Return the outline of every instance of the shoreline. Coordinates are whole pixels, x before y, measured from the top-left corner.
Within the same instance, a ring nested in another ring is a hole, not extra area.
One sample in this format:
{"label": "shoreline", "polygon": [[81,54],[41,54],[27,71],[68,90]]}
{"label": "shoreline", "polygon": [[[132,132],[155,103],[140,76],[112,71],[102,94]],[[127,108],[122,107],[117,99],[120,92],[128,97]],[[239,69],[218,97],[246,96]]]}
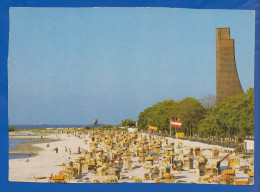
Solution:
{"label": "shoreline", "polygon": [[[9,182],[44,182],[44,183],[48,182],[48,177],[52,174],[57,174],[65,168],[59,165],[67,161],[70,161],[80,156],[76,153],[80,145],[81,148],[85,147],[84,140],[77,137],[64,135],[60,135],[53,134],[49,134],[44,137],[50,140],[44,140],[44,142],[40,142],[36,143],[30,145],[39,149],[38,154],[29,158],[24,157],[26,158],[9,159],[9,174],[8,178]],[[71,156],[70,154],[64,150],[65,146],[70,147],[72,152]],[[46,145],[47,141],[54,141],[47,147]],[[59,148],[59,153],[57,153],[53,150],[57,147]],[[42,179],[38,180],[37,178],[41,178],[43,177],[47,179]]]}
{"label": "shoreline", "polygon": [[29,140],[33,140],[34,141],[29,141],[23,142],[14,146],[16,147],[13,149],[9,149],[9,155],[29,155],[27,156],[33,155],[37,155],[38,153],[39,152],[44,150],[44,149],[40,147],[34,146],[36,144],[48,143],[57,141],[59,140],[53,139],[44,138],[35,141],[35,138],[23,138],[17,137],[19,138],[10,138],[13,139]]}

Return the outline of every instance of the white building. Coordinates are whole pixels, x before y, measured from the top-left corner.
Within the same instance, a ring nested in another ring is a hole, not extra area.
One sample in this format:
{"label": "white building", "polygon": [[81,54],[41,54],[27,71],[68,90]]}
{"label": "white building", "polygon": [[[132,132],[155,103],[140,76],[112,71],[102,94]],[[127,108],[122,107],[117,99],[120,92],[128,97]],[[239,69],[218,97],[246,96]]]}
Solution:
{"label": "white building", "polygon": [[138,132],[138,128],[128,128],[128,132]]}
{"label": "white building", "polygon": [[254,140],[244,140],[244,148],[246,153],[253,153],[254,151]]}

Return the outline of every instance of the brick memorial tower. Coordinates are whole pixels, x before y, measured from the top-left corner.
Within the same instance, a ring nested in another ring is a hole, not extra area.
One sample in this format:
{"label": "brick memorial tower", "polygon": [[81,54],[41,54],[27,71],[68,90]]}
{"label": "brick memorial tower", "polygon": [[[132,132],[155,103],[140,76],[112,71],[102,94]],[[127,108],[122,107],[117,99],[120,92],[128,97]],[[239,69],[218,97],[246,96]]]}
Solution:
{"label": "brick memorial tower", "polygon": [[216,100],[217,104],[221,103],[225,98],[238,94],[243,93],[243,91],[239,78],[237,71],[235,60],[234,41],[234,39],[230,39],[230,28],[216,28]]}

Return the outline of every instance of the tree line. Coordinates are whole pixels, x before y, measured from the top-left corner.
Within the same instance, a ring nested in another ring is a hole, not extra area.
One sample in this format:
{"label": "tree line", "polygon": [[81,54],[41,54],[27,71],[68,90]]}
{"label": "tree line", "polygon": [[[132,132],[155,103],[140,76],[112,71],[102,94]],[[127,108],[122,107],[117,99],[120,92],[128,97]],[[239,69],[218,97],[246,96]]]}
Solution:
{"label": "tree line", "polygon": [[199,131],[201,135],[206,136],[215,136],[218,138],[231,137],[236,136],[240,139],[246,136],[254,136],[254,89],[250,88],[244,93],[240,94],[229,97],[212,109],[208,117],[200,121],[199,126]]}
{"label": "tree line", "polygon": [[144,130],[148,129],[148,119],[152,119],[154,121],[149,123],[149,124],[157,126],[159,131],[165,132],[169,132],[170,126],[170,119],[174,119],[178,118],[182,119],[182,129],[187,137],[197,136],[204,137],[212,137],[220,138],[237,136],[239,138],[254,134],[254,88],[250,88],[246,92],[241,94],[232,96],[226,99],[220,104],[216,105],[215,96],[211,95],[204,97],[200,100],[190,97],[185,98],[181,101],[167,100],[159,102],[141,112],[138,117],[138,128]]}

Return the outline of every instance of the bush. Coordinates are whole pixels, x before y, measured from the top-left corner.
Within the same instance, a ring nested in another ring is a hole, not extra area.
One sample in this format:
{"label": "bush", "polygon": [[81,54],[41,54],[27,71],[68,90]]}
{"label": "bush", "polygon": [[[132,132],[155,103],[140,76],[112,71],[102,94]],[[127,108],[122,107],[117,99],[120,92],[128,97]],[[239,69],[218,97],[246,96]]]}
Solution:
{"label": "bush", "polygon": [[9,132],[14,132],[16,130],[13,126],[9,126]]}
{"label": "bush", "polygon": [[112,126],[108,124],[104,124],[106,125],[103,126],[105,129],[112,128]]}

